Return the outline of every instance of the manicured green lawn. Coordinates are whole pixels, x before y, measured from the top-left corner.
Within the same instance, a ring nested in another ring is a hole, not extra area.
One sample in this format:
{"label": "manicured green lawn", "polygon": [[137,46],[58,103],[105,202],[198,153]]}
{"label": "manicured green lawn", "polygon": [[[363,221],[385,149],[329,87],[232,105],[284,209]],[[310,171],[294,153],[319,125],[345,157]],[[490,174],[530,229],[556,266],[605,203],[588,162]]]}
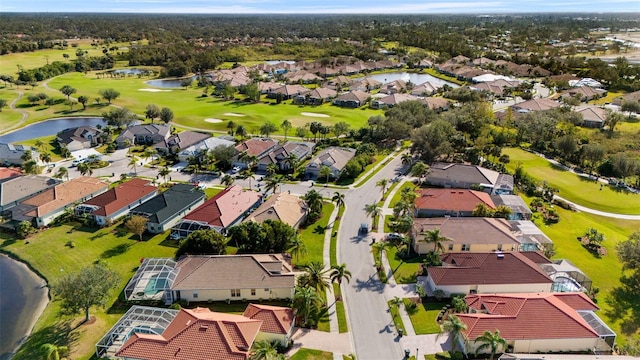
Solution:
{"label": "manicured green lawn", "polygon": [[336,315],[338,319],[339,333],[343,333],[348,332],[348,327],[346,319],[344,304],[341,298],[342,294],[339,286],[337,283],[333,283],[333,289],[336,299],[340,298],[340,300],[336,302],[335,306],[336,308]]}
{"label": "manicured green lawn", "polygon": [[388,260],[394,275],[394,278],[398,284],[416,283],[416,275],[419,270],[422,259],[419,255],[406,260],[401,260],[397,255],[397,249],[394,245],[393,247],[387,248],[386,252]]}
{"label": "manicured green lawn", "polygon": [[391,301],[388,301],[389,310],[393,320],[396,331],[402,330],[403,333],[406,334],[406,330],[401,317],[400,316],[399,310],[397,306]]}
{"label": "manicured green lawn", "polygon": [[313,262],[318,262],[323,263],[323,254],[324,238],[330,215],[334,208],[334,204],[324,201],[323,212],[322,217],[313,224],[310,225],[299,233],[299,237],[301,238],[305,245],[307,253],[305,255],[301,255],[299,258],[293,257],[292,261],[295,266],[299,266],[305,264]]}
{"label": "manicured green lawn", "polygon": [[[49,284],[54,284],[63,276],[80,270],[97,260],[103,261],[120,275],[119,287],[110,295],[107,309],[92,308],[90,314],[96,317],[96,322],[90,325],[84,325],[74,330],[62,326],[79,318],[62,316],[60,312],[59,302],[55,301],[50,302],[35,327],[33,336],[29,338],[15,359],[32,359],[42,357],[38,353],[39,347],[45,342],[71,340],[72,358],[88,358],[94,350],[94,345],[127,309],[112,306],[144,257],[172,257],[175,253],[175,248],[161,245],[166,235],[159,235],[142,242],[137,241],[137,236],[127,233],[121,233],[117,226],[101,229],[91,229],[70,225],[63,225],[50,228],[31,237],[27,240],[16,240],[4,233],[0,234],[0,249],[5,252],[9,252],[27,262],[47,280]],[[71,240],[76,246],[72,248],[64,245]]]}
{"label": "manicured green lawn", "polygon": [[345,207],[341,207],[338,212],[336,220],[331,229],[332,233],[330,244],[330,266],[338,265],[337,256],[337,233],[339,230],[341,222],[341,219],[345,211]]}
{"label": "manicured green lawn", "polygon": [[16,125],[21,119],[22,115],[19,111],[15,110],[9,108],[10,103],[18,97],[18,93],[9,89],[0,86],[0,99],[7,101],[6,107],[0,109],[0,133]]}
{"label": "manicured green lawn", "polygon": [[[440,311],[447,303],[437,302],[425,302],[418,305],[416,313],[409,315],[415,331],[417,335],[424,334],[436,334],[441,332],[440,326],[437,322],[437,316]],[[405,306],[411,301],[408,299],[403,299]]]}
{"label": "manicured green lawn", "polygon": [[604,186],[600,191],[600,183],[581,177],[573,173],[556,168],[546,160],[536,155],[517,148],[504,148],[503,153],[509,155],[511,162],[506,166],[512,173],[518,162],[522,163],[523,169],[534,178],[540,181],[546,181],[550,185],[559,189],[558,195],[583,206],[602,211],[627,214],[640,214],[640,195],[615,191],[612,187]]}
{"label": "manicured green lawn", "polygon": [[323,351],[304,348],[300,348],[294,355],[290,357],[290,360],[333,360],[333,353]]}
{"label": "manicured green lawn", "polygon": [[[602,310],[597,313],[613,330],[617,332],[621,341],[633,334],[629,332],[622,332],[623,322],[628,329],[635,329],[635,336],[640,335],[640,319],[640,308],[626,306],[626,304],[640,304],[640,294],[631,294],[619,291],[620,279],[622,272],[621,265],[616,256],[615,249],[616,244],[627,239],[632,232],[640,231],[640,221],[628,221],[602,217],[585,213],[572,212],[556,207],[560,217],[560,223],[548,226],[541,221],[538,214],[534,214],[534,221],[542,231],[554,241],[557,254],[554,258],[561,259],[567,259],[579,268],[593,281],[593,286],[600,288],[598,305]],[[594,228],[605,235],[603,246],[607,247],[608,254],[600,258],[596,257],[586,250],[576,238],[582,236],[588,228]],[[531,199],[523,197],[528,204]],[[613,294],[622,294],[614,297]]]}
{"label": "manicured green lawn", "polygon": [[411,182],[412,181],[408,181],[403,183],[401,187],[397,189],[397,190],[389,204],[389,208],[393,208],[397,203],[401,201],[402,189],[407,188],[416,189],[416,185]]}
{"label": "manicured green lawn", "polygon": [[[244,124],[250,133],[259,133],[258,129],[267,119],[279,126],[284,119],[288,119],[294,127],[304,126],[308,122],[317,121],[326,125],[330,125],[344,120],[354,129],[364,126],[369,117],[381,114],[381,111],[366,108],[360,109],[345,109],[326,104],[318,106],[302,106],[291,104],[290,100],[277,105],[273,101],[263,99],[262,103],[254,104],[246,103],[242,101],[224,101],[211,97],[201,97],[203,91],[197,88],[159,89],[164,91],[155,92],[140,90],[153,88],[143,83],[150,78],[142,78],[98,79],[94,73],[83,74],[79,73],[69,73],[52,80],[49,84],[51,88],[58,89],[65,85],[69,85],[79,90],[75,95],[86,95],[91,99],[98,97],[100,89],[113,88],[120,92],[120,96],[113,103],[125,107],[138,114],[143,114],[148,104],[156,104],[162,107],[166,106],[172,109],[175,115],[174,122],[179,125],[204,129],[227,131],[226,124],[230,120],[237,124]],[[303,116],[302,112],[328,115],[328,117]],[[206,118],[220,119],[224,121],[218,123],[204,122]],[[240,116],[229,115],[229,113],[244,115]],[[284,134],[280,128],[277,134]]]}

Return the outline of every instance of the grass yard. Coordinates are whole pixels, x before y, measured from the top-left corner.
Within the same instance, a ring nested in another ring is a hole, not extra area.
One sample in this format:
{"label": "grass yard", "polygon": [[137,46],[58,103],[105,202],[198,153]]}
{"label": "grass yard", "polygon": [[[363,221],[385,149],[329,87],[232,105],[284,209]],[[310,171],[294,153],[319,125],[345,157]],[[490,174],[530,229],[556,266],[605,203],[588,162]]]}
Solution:
{"label": "grass yard", "polygon": [[389,310],[393,320],[396,331],[402,330],[403,333],[406,334],[406,330],[402,319],[399,312],[400,311],[397,306],[392,302],[394,301],[388,301]]}
{"label": "grass yard", "polygon": [[417,272],[418,272],[422,261],[422,257],[416,256],[406,260],[400,259],[397,255],[397,248],[393,246],[386,249],[386,252],[388,260],[394,275],[394,278],[398,284],[402,284],[415,283],[416,281]]}
{"label": "grass yard", "polygon": [[344,206],[339,209],[336,220],[333,225],[331,230],[332,234],[330,242],[330,266],[338,265],[337,254],[337,234],[339,230],[341,222],[341,219],[345,210]]}
{"label": "grass yard", "polygon": [[[243,124],[250,133],[258,133],[261,125],[268,120],[279,126],[285,118],[292,122],[293,128],[303,126],[308,122],[317,121],[328,126],[344,120],[354,129],[365,126],[369,117],[381,114],[381,111],[367,108],[357,109],[345,109],[326,104],[318,106],[308,106],[294,105],[289,100],[277,105],[274,100],[264,100],[256,105],[239,101],[225,101],[212,97],[201,97],[202,89],[193,88],[159,89],[155,91],[141,91],[141,89],[153,89],[144,83],[148,78],[112,78],[98,79],[94,73],[67,73],[50,81],[49,86],[54,89],[58,89],[65,85],[69,85],[77,89],[76,96],[84,95],[92,99],[98,96],[101,89],[114,88],[122,94],[113,103],[125,107],[138,114],[143,114],[148,103],[171,108],[175,115],[174,122],[178,125],[209,130],[227,131],[226,124],[231,119],[237,124]],[[219,123],[204,122],[205,118],[219,119],[224,121]],[[317,116],[302,115],[302,112],[320,114]],[[284,134],[280,128],[276,134]]]}
{"label": "grass yard", "polygon": [[22,119],[22,115],[18,110],[10,109],[10,105],[18,96],[17,92],[3,86],[0,89],[0,99],[4,99],[7,103],[5,108],[0,109],[0,133],[16,125]]}
{"label": "grass yard", "polygon": [[417,188],[415,184],[414,184],[410,181],[405,181],[397,190],[390,202],[389,204],[389,208],[393,209],[393,208],[397,203],[401,201],[402,189],[407,188],[415,189]]}
{"label": "grass yard", "polygon": [[[546,235],[550,237],[554,242],[557,254],[554,258],[569,260],[586,274],[600,290],[598,297],[598,305],[602,310],[597,313],[613,330],[617,332],[621,341],[633,335],[640,336],[640,295],[636,293],[629,293],[620,288],[620,279],[622,271],[621,265],[616,256],[615,249],[616,244],[627,239],[631,233],[640,231],[640,222],[614,219],[583,213],[573,212],[556,207],[560,218],[559,223],[548,226],[543,223],[538,214],[534,214],[534,221]],[[608,254],[600,258],[593,255],[583,247],[577,238],[585,233],[588,228],[594,228],[603,233],[606,239],[602,244],[607,248]],[[523,197],[528,204],[532,199]]]}
{"label": "grass yard", "polygon": [[[119,295],[137,268],[142,258],[149,257],[173,257],[176,248],[160,245],[167,235],[159,235],[142,242],[137,241],[137,236],[122,231],[121,227],[116,226],[100,229],[92,229],[71,225],[63,225],[50,228],[31,237],[27,241],[17,240],[6,234],[0,234],[0,247],[1,251],[10,253],[27,262],[51,284],[55,284],[61,278],[67,274],[76,272],[97,260],[103,261],[121,276],[118,288],[111,294],[108,304],[114,304]],[[96,317],[96,323],[75,328],[75,323],[83,316],[69,317],[61,315],[59,302],[54,300],[50,302],[34,328],[34,332],[15,357],[16,360],[41,358],[40,346],[47,342],[71,346],[72,358],[89,358],[95,350],[94,345],[127,309],[108,305],[106,309],[92,308],[90,314]],[[71,240],[76,246],[72,248],[64,245]]]}
{"label": "grass yard", "polygon": [[336,299],[340,298],[340,300],[336,300],[335,307],[336,315],[338,319],[339,333],[343,333],[348,332],[348,326],[347,324],[345,310],[343,301],[341,299],[342,295],[340,287],[337,283],[333,283],[333,289]]}
{"label": "grass yard", "polygon": [[[423,302],[422,304],[418,304],[417,310],[413,315],[409,315],[416,334],[418,335],[425,334],[436,334],[441,332],[440,326],[436,321],[438,313],[439,313],[443,306],[448,304],[445,302]],[[405,306],[412,300],[409,299],[403,299]]]}
{"label": "grass yard", "polygon": [[503,153],[509,155],[511,160],[507,167],[512,173],[518,162],[522,163],[523,169],[534,178],[540,181],[546,181],[550,185],[559,189],[559,196],[576,203],[594,209],[608,212],[628,214],[640,214],[640,195],[620,192],[611,187],[605,186],[601,191],[599,183],[579,176],[573,173],[556,168],[546,160],[536,155],[517,148],[503,149]]}
{"label": "grass yard", "polygon": [[299,267],[299,266],[313,262],[318,262],[323,263],[323,250],[325,234],[329,220],[330,215],[334,208],[334,204],[324,201],[323,212],[322,217],[313,224],[310,225],[299,233],[299,236],[305,244],[307,252],[305,255],[301,255],[299,258],[293,257],[292,261],[295,266]]}
{"label": "grass yard", "polygon": [[333,353],[323,351],[304,348],[301,348],[294,354],[290,358],[290,360],[333,360]]}

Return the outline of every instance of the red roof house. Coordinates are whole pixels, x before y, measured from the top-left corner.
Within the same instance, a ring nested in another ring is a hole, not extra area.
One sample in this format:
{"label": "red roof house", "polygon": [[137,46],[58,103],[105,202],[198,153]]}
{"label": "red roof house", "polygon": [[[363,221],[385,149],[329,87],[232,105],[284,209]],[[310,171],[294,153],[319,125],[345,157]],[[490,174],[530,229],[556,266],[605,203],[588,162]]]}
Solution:
{"label": "red roof house", "polygon": [[245,190],[239,185],[234,185],[222,191],[188,214],[172,229],[172,233],[175,238],[187,237],[190,232],[201,229],[213,229],[219,232],[223,232],[228,228],[241,222],[250,210],[258,206],[262,199],[262,195],[256,191]]}
{"label": "red roof house", "polygon": [[243,316],[251,319],[263,321],[260,331],[255,341],[267,340],[271,342],[278,341],[285,346],[289,343],[290,338],[292,334],[295,322],[295,310],[289,308],[274,306],[253,304],[249,304],[245,310]]}
{"label": "red roof house", "polygon": [[251,346],[260,330],[262,321],[250,319],[240,315],[235,315],[213,312],[205,308],[198,308],[194,309],[182,309],[171,322],[161,335],[135,332],[117,352],[116,356],[127,359],[154,360],[189,360],[206,359],[229,360],[244,360],[249,358]]}
{"label": "red roof house", "polygon": [[474,351],[478,345],[473,341],[484,332],[499,330],[501,335],[507,342],[509,349],[516,353],[553,352],[610,351],[615,341],[616,334],[593,312],[599,309],[583,292],[574,293],[533,293],[470,295],[465,297],[470,313],[457,315],[466,326],[462,338],[466,343],[468,351]]}
{"label": "red roof house", "polygon": [[147,180],[137,178],[133,178],[79,205],[75,209],[76,215],[85,214],[90,214],[99,226],[104,226],[118,218],[127,215],[131,209],[154,197],[157,193],[158,188],[154,186]]}
{"label": "red roof house", "polygon": [[472,216],[473,209],[479,204],[484,204],[490,209],[496,208],[488,193],[466,189],[452,189],[428,188],[421,191],[418,198],[415,201],[416,217],[470,216]]}

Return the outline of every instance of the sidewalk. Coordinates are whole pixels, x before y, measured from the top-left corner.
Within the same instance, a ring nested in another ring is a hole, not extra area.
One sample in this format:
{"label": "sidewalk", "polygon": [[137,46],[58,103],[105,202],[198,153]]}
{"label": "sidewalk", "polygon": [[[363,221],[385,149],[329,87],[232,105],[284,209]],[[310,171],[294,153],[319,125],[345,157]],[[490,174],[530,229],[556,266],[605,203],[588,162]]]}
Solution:
{"label": "sidewalk", "polygon": [[306,348],[332,352],[334,359],[342,360],[342,354],[348,355],[352,353],[350,335],[347,333],[340,334],[336,333],[330,333],[314,330],[300,328],[296,328],[291,338],[295,344],[293,346],[286,354],[288,358],[301,348]]}

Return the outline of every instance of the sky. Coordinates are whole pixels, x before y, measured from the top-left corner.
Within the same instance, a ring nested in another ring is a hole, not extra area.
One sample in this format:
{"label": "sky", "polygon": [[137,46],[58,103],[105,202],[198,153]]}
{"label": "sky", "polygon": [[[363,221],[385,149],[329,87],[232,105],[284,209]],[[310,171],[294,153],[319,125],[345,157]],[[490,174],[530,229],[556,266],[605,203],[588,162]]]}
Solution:
{"label": "sky", "polygon": [[541,12],[640,12],[640,0],[527,0],[523,1],[503,0],[452,0],[448,1],[434,0],[329,0],[316,1],[282,0],[107,0],[0,0],[0,13],[5,12],[87,12],[110,13],[189,13],[200,14],[209,13],[213,14],[230,13],[268,14],[279,13],[305,13],[312,14],[325,13],[368,14],[458,13],[473,14]]}

